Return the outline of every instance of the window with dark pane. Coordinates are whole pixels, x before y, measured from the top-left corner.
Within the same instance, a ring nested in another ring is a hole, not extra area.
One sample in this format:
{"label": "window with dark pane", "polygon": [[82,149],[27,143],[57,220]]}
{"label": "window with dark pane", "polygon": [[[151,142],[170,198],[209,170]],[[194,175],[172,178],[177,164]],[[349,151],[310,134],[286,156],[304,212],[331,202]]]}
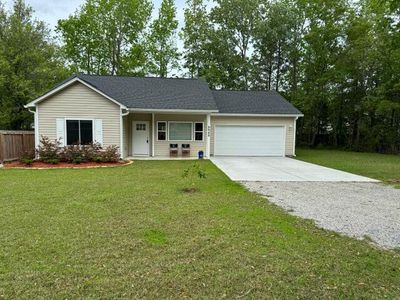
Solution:
{"label": "window with dark pane", "polygon": [[195,135],[195,140],[198,141],[202,141],[203,139],[203,133],[201,132],[196,132]]}
{"label": "window with dark pane", "polygon": [[93,141],[93,122],[90,120],[67,120],[66,123],[67,145],[87,145],[92,143]]}
{"label": "window with dark pane", "polygon": [[164,132],[158,132],[158,140],[166,140],[166,133]]}
{"label": "window with dark pane", "polygon": [[198,141],[202,141],[204,136],[204,124],[202,123],[195,123],[195,140]]}
{"label": "window with dark pane", "polygon": [[93,141],[93,130],[92,121],[89,121],[84,120],[80,121],[80,144],[83,145],[87,145],[92,143]]}
{"label": "window with dark pane", "polygon": [[167,127],[166,122],[158,122],[157,125],[157,139],[160,141],[165,141],[166,139],[167,134],[166,133],[166,129]]}
{"label": "window with dark pane", "polygon": [[199,131],[200,132],[201,131],[202,133],[203,129],[203,123],[195,123],[195,131]]}
{"label": "window with dark pane", "polygon": [[159,122],[158,125],[158,130],[161,131],[166,131],[166,123],[164,122]]}
{"label": "window with dark pane", "polygon": [[139,124],[136,124],[136,131],[146,131],[146,124],[141,123],[137,123]]}
{"label": "window with dark pane", "polygon": [[66,121],[67,135],[67,144],[70,145],[75,145],[79,144],[79,121],[77,120],[68,120]]}

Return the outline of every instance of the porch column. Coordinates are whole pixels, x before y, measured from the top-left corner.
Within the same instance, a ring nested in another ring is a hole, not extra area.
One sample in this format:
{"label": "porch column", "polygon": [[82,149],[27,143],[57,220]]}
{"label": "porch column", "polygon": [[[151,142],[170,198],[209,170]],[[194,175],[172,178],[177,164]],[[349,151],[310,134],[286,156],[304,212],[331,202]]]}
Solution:
{"label": "porch column", "polygon": [[154,157],[155,155],[155,144],[154,146],[155,140],[156,128],[155,119],[155,115],[156,114],[152,113],[152,135],[151,146],[152,144],[151,156]]}
{"label": "porch column", "polygon": [[206,158],[210,159],[210,146],[211,128],[211,115],[209,114],[207,114],[206,120]]}

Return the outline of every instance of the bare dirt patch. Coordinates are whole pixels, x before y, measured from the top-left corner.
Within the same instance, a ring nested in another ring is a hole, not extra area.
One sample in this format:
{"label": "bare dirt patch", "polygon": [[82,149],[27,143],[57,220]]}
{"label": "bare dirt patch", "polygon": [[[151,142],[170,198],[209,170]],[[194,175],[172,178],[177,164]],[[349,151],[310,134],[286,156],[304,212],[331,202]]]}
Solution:
{"label": "bare dirt patch", "polygon": [[192,194],[197,192],[200,190],[197,188],[194,187],[190,188],[184,188],[181,190],[183,193]]}

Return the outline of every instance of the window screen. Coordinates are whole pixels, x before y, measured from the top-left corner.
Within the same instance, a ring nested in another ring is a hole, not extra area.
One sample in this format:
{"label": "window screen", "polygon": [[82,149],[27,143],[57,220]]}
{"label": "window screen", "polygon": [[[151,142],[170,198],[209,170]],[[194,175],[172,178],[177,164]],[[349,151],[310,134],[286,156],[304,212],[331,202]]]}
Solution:
{"label": "window screen", "polygon": [[192,127],[192,123],[183,123],[169,122],[169,140],[174,141],[174,140],[179,141],[193,140],[192,139],[192,131],[193,131]]}

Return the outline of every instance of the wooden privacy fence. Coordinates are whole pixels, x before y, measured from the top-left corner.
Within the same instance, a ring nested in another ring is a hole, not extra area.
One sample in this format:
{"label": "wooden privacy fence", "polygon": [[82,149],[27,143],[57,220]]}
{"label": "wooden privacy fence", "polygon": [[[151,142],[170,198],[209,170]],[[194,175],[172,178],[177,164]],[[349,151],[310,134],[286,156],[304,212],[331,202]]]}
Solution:
{"label": "wooden privacy fence", "polygon": [[24,152],[34,151],[35,147],[35,140],[33,131],[10,131],[0,130],[0,162],[19,159]]}

